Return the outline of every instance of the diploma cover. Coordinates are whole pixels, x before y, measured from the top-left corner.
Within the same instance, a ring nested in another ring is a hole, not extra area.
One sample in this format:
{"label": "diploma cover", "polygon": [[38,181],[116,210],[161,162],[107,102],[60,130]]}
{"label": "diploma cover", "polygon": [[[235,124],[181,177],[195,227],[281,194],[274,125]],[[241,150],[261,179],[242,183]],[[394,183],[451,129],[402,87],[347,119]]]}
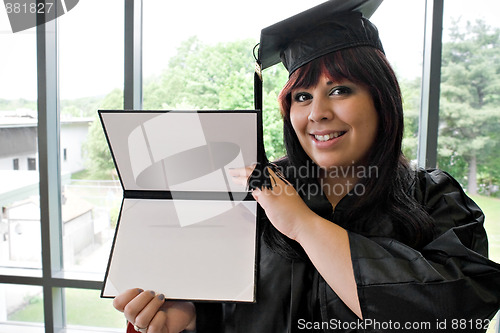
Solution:
{"label": "diploma cover", "polygon": [[227,170],[251,165],[257,163],[257,143],[261,121],[258,111],[149,111],[99,110],[99,115],[120,180],[123,191],[123,198],[102,290],[101,297],[113,297],[127,289],[136,287],[161,293],[168,299],[203,301],[254,302],[256,285],[257,215],[257,204],[245,186],[233,182]]}

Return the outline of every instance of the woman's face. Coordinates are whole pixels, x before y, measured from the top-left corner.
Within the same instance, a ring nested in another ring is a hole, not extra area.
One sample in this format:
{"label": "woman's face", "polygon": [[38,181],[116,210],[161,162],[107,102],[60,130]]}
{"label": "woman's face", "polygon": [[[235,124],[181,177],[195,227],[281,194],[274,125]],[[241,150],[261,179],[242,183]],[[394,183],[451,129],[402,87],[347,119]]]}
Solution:
{"label": "woman's face", "polygon": [[378,116],[371,95],[366,87],[344,80],[340,82],[334,82],[323,75],[316,86],[308,88],[299,88],[292,90],[290,116],[291,122],[301,145],[310,158],[319,166],[325,168],[354,166],[361,164],[375,141],[378,127]]}

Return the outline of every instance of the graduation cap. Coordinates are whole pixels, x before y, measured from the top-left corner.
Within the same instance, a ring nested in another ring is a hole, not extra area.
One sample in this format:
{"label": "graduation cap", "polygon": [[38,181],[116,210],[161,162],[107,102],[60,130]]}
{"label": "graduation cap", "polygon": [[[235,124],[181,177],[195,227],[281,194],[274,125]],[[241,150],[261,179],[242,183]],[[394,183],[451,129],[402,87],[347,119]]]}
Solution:
{"label": "graduation cap", "polygon": [[[342,49],[359,46],[371,46],[384,52],[382,45],[379,38],[377,28],[368,20],[383,0],[331,0],[263,29],[262,28],[254,80],[254,101],[256,110],[262,110],[262,70],[271,67],[281,61],[290,74],[303,65],[322,56]],[[273,187],[266,172],[267,167],[261,166],[260,170],[252,175],[259,174],[261,178],[251,177],[250,181],[255,185],[249,183],[250,188],[261,187]],[[259,153],[260,161],[264,160],[268,163],[264,153],[262,143],[261,151],[264,156]]]}
{"label": "graduation cap", "polygon": [[261,37],[257,60],[263,70],[282,61],[290,74],[298,68],[312,60],[332,52],[346,48],[366,45],[375,47],[383,51],[382,45],[379,39],[377,28],[368,20],[383,0],[331,0],[282,21],[263,29],[261,33]]}

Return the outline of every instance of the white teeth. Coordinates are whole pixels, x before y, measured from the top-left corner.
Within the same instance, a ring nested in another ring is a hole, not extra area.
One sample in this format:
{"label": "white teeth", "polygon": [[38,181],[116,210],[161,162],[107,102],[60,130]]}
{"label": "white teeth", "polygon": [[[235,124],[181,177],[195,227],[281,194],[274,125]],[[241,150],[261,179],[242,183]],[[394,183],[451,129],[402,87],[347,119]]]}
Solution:
{"label": "white teeth", "polygon": [[315,135],[315,138],[319,141],[326,141],[330,139],[330,136],[328,135]]}
{"label": "white teeth", "polygon": [[333,139],[333,138],[337,138],[343,134],[343,132],[335,132],[330,134],[324,135],[314,135],[315,139],[321,142],[327,141]]}

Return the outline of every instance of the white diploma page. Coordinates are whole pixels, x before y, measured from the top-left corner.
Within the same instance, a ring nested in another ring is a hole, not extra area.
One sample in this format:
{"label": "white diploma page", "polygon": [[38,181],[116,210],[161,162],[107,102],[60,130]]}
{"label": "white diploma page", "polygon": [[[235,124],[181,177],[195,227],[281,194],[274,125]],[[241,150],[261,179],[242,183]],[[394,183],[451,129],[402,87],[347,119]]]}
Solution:
{"label": "white diploma page", "polygon": [[140,288],[164,294],[167,299],[207,301],[255,302],[257,205],[244,186],[233,183],[228,172],[230,168],[241,168],[257,163],[257,111],[98,111],[124,192],[124,196],[102,291],[101,297],[113,297],[130,288]]}

